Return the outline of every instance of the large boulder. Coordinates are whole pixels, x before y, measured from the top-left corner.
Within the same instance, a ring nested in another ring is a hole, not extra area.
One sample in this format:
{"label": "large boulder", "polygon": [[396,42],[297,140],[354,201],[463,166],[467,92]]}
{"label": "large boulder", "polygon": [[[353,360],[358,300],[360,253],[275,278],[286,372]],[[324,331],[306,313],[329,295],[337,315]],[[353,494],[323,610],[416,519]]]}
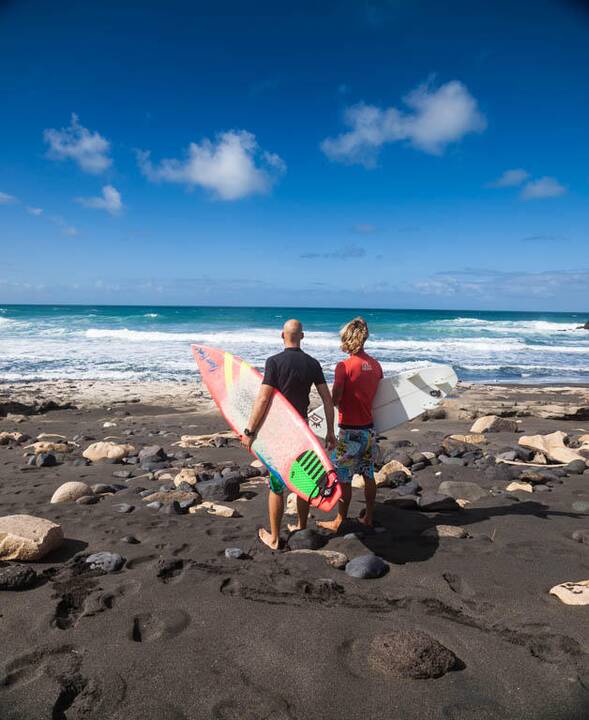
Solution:
{"label": "large boulder", "polygon": [[94,462],[105,460],[121,460],[134,452],[134,446],[126,444],[117,444],[109,441],[93,442],[83,453],[83,457]]}
{"label": "large boulder", "polygon": [[50,552],[60,547],[64,539],[63,532],[61,526],[43,518],[26,515],[12,515],[0,517],[0,560],[9,560],[35,561],[40,559]]}
{"label": "large boulder", "polygon": [[449,496],[455,499],[464,499],[470,502],[475,502],[483,498],[487,497],[489,493],[474,482],[458,481],[447,480],[440,483],[438,490],[440,494]]}
{"label": "large boulder", "polygon": [[214,501],[229,502],[236,500],[240,494],[240,478],[234,474],[233,476],[228,476],[222,477],[208,481],[203,481],[198,484],[198,490],[203,499]]}
{"label": "large boulder", "polygon": [[486,415],[477,419],[470,428],[470,433],[501,432],[517,432],[518,428],[518,423],[514,420],[507,418],[500,417],[496,415]]}
{"label": "large boulder", "polygon": [[576,460],[586,460],[576,451],[566,446],[565,442],[568,438],[567,434],[561,431],[556,431],[546,435],[523,436],[519,438],[519,444],[524,447],[541,453],[554,462],[567,464]]}
{"label": "large boulder", "polygon": [[69,453],[74,449],[74,445],[67,442],[39,441],[26,446],[25,449],[32,449],[35,454],[55,452],[60,453]]}
{"label": "large boulder", "polygon": [[80,498],[86,496],[92,496],[94,491],[85,483],[77,481],[71,481],[62,484],[53,494],[50,501],[51,504],[74,502]]}

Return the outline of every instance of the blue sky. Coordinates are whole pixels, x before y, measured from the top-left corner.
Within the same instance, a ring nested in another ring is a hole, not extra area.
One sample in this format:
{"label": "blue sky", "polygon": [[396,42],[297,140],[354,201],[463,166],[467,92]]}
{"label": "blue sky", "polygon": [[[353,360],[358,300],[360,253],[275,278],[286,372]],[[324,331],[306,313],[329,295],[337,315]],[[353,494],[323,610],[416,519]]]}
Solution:
{"label": "blue sky", "polygon": [[4,97],[0,121],[0,302],[297,305],[497,309],[588,310],[589,277],[589,85],[589,13],[583,3],[550,1],[482,3],[429,1],[236,3],[165,2],[0,2],[0,80]]}

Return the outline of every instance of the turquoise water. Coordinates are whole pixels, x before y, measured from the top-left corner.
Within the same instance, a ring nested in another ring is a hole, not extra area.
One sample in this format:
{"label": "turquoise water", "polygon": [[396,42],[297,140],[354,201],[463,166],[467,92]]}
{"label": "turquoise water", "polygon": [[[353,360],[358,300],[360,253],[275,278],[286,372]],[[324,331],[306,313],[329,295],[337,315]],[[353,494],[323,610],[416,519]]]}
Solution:
{"label": "turquoise water", "polygon": [[304,348],[322,362],[329,376],[341,356],[337,333],[340,326],[356,314],[362,314],[369,323],[371,334],[367,349],[382,362],[386,374],[434,362],[452,363],[461,379],[476,381],[549,382],[589,382],[589,331],[575,329],[589,318],[589,314],[406,310],[366,310],[204,307],[28,306],[0,305],[0,380],[72,378],[151,380],[194,378],[195,368],[189,345],[194,342],[222,347],[261,367],[266,356],[281,349],[280,327],[288,317],[302,319],[306,333]]}

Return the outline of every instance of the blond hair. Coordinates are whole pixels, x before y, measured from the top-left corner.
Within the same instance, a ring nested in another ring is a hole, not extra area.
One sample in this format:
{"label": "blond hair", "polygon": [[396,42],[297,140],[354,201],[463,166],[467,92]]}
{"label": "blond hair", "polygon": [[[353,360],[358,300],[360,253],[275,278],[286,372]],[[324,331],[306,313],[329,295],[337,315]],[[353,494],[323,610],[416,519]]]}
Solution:
{"label": "blond hair", "polygon": [[366,321],[361,317],[356,317],[343,326],[340,331],[341,345],[341,349],[345,352],[351,355],[356,355],[362,350],[369,335],[368,327]]}

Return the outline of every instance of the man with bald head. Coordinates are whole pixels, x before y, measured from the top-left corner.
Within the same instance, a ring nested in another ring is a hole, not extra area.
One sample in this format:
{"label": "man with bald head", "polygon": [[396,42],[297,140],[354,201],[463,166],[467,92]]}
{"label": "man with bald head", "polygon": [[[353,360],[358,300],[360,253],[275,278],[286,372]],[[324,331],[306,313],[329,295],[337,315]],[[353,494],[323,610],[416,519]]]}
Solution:
{"label": "man with bald head", "polygon": [[[301,342],[304,337],[303,327],[300,321],[291,319],[284,324],[282,332],[284,347],[282,352],[268,358],[265,365],[264,377],[247,426],[242,437],[242,443],[248,450],[254,441],[257,430],[262,422],[274,391],[281,392],[306,421],[311,387],[315,385],[324,405],[328,430],[326,441],[326,448],[331,449],[335,448],[336,439],[333,431],[334,411],[331,395],[319,362],[301,350]],[[259,528],[259,539],[272,549],[278,549],[280,544],[280,526],[284,510],[284,492],[285,486],[282,479],[271,474],[269,480],[269,508],[270,532],[264,528]],[[289,526],[289,530],[300,530],[306,528],[309,509],[309,503],[297,496],[297,507],[298,521],[295,526]]]}

